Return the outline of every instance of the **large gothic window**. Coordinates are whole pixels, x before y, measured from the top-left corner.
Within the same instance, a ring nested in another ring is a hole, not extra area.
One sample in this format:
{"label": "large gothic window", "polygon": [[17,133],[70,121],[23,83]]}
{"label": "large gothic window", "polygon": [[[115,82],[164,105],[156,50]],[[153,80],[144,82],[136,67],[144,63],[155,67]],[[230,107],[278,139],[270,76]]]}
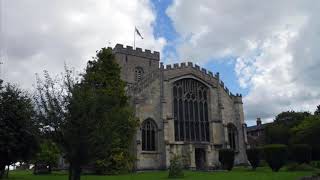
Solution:
{"label": "large gothic window", "polygon": [[141,128],[142,136],[142,150],[145,151],[155,151],[156,149],[156,142],[157,128],[155,123],[152,119],[148,119],[144,121]]}
{"label": "large gothic window", "polygon": [[174,119],[175,141],[190,141],[205,142],[209,142],[209,132],[208,109],[208,94],[209,90],[207,86],[196,80],[190,78],[186,78],[175,82],[173,85],[173,103]]}
{"label": "large gothic window", "polygon": [[228,136],[229,144],[231,149],[236,150],[238,149],[238,132],[236,126],[230,123],[227,126],[228,132]]}
{"label": "large gothic window", "polygon": [[141,80],[143,76],[144,73],[143,68],[139,67],[136,67],[135,70],[135,80],[136,82]]}

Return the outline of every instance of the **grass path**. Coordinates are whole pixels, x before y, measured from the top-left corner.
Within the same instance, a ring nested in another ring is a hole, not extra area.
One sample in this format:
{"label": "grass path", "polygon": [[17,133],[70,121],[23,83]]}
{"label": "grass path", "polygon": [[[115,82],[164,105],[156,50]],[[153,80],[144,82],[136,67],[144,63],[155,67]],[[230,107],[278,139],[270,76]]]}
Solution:
{"label": "grass path", "polygon": [[[267,168],[258,168],[257,171],[252,171],[247,169],[241,168],[236,168],[230,172],[198,172],[186,171],[183,179],[192,180],[298,180],[300,177],[312,174],[312,172],[289,172],[283,171],[277,172],[273,172]],[[114,176],[106,176],[86,175],[81,177],[81,180],[162,180],[167,179],[168,172],[164,171],[160,171],[156,172],[146,172],[133,174]],[[50,175],[39,175],[35,176],[29,171],[14,171],[9,173],[9,180],[68,180],[67,174],[63,173],[54,173]]]}

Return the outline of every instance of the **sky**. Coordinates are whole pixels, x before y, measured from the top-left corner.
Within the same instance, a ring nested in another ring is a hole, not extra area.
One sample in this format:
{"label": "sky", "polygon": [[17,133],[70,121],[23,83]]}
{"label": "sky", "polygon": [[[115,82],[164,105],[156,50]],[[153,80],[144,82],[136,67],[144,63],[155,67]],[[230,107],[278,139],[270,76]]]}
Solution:
{"label": "sky", "polygon": [[127,0],[79,0],[75,3],[70,0],[45,1],[41,0],[0,0],[0,67],[0,78],[8,82],[15,83],[28,90],[32,91],[36,78],[36,74],[42,74],[43,70],[48,70],[50,74],[57,75],[64,71],[65,64],[80,73],[88,62],[100,47],[113,46],[118,43],[132,46],[133,40],[134,26],[138,28],[144,39],[137,38],[135,46],[161,52],[161,61],[167,64],[190,61],[195,63],[215,73],[219,72],[222,80],[232,93],[241,93],[243,97],[245,118],[248,125],[254,125],[256,117],[261,117],[264,122],[272,121],[278,113],[289,110],[313,112],[320,103],[320,50],[319,46],[320,38],[320,1],[314,0],[271,0],[267,1],[243,0],[227,0],[223,1],[215,0]]}

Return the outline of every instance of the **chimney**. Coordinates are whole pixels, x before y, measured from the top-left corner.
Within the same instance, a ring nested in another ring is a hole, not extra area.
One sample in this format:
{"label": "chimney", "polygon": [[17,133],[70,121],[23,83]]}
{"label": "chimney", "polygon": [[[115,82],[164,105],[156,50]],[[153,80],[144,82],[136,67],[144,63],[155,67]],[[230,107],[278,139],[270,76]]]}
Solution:
{"label": "chimney", "polygon": [[257,126],[260,126],[262,123],[261,118],[257,118],[257,122],[256,120]]}

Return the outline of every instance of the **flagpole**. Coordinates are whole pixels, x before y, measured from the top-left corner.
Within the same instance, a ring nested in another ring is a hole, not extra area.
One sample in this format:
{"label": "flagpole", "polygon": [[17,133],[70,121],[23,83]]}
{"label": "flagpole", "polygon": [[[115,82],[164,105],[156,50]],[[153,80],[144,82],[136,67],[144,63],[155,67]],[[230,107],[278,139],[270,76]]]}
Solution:
{"label": "flagpole", "polygon": [[133,49],[135,49],[135,38],[136,30],[136,26],[134,29],[134,40]]}

